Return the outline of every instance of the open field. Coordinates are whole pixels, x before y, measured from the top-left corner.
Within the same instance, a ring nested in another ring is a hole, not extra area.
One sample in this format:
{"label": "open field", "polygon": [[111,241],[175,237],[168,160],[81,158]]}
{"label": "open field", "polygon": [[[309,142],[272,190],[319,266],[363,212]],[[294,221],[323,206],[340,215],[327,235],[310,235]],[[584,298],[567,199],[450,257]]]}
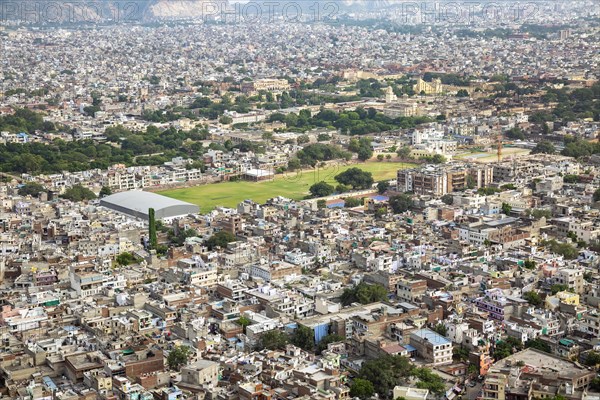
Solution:
{"label": "open field", "polygon": [[375,181],[395,179],[397,170],[403,168],[412,168],[414,164],[381,161],[383,162],[370,162],[358,164],[330,166],[313,170],[308,170],[281,175],[277,175],[274,180],[259,182],[240,181],[236,182],[227,182],[203,185],[187,188],[162,191],[157,193],[173,198],[199,205],[202,213],[206,213],[218,206],[234,207],[240,202],[246,199],[250,199],[262,204],[269,198],[281,196],[299,200],[308,195],[310,185],[323,180],[331,184],[337,184],[334,179],[336,175],[352,167],[358,167],[363,170],[371,172]]}
{"label": "open field", "polygon": [[[492,152],[482,152],[472,153],[468,152],[457,155],[453,158],[467,161],[470,160],[478,162],[493,162],[497,161],[497,155],[495,148]],[[522,148],[510,147],[504,147],[502,150],[502,160],[504,160],[511,156],[525,155],[530,153],[531,150]]]}

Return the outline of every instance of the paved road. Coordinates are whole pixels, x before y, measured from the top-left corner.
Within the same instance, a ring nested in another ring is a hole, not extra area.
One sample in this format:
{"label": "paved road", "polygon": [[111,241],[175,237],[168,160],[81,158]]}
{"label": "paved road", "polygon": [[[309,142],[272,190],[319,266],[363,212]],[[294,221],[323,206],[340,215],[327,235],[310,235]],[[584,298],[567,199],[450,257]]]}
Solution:
{"label": "paved road", "polygon": [[473,400],[477,399],[480,395],[482,384],[481,382],[477,382],[477,384],[473,387],[471,387],[467,385],[466,398],[466,399]]}

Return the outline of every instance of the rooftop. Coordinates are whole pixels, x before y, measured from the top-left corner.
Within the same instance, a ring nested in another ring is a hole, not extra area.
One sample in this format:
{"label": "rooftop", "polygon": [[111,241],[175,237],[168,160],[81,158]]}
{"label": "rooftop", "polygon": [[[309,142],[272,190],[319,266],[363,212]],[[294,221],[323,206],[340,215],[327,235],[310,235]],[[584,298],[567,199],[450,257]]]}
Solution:
{"label": "rooftop", "polygon": [[427,340],[434,345],[442,345],[452,343],[448,339],[429,329],[419,329],[411,334],[423,339]]}

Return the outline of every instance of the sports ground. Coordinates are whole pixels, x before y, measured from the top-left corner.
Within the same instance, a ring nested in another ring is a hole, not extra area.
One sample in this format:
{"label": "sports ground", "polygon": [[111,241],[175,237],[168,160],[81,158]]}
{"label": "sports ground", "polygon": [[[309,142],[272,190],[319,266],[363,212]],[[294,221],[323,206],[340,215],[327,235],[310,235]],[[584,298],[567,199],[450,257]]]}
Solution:
{"label": "sports ground", "polygon": [[245,199],[250,199],[261,204],[271,197],[281,196],[297,200],[305,198],[309,193],[310,186],[319,181],[323,181],[336,185],[334,177],[338,174],[350,168],[355,167],[371,172],[375,181],[395,179],[398,169],[412,168],[414,164],[407,163],[379,161],[371,161],[366,163],[328,166],[328,167],[276,175],[273,180],[258,182],[243,181],[208,184],[185,188],[162,191],[157,193],[176,199],[199,205],[201,213],[206,213],[218,206],[233,207]]}
{"label": "sports ground", "polygon": [[[486,162],[495,162],[498,160],[496,152],[494,148],[492,151],[488,152],[463,153],[456,156],[453,158],[467,161]],[[506,160],[512,157],[529,154],[531,150],[527,149],[512,147],[504,147],[502,151],[502,160]]]}

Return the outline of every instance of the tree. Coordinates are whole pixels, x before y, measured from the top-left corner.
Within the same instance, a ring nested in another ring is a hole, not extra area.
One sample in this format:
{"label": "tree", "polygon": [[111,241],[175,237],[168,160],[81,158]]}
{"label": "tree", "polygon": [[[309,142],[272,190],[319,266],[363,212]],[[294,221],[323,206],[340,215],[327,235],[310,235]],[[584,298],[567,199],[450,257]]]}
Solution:
{"label": "tree", "polygon": [[396,214],[405,212],[412,207],[412,197],[405,193],[390,197],[389,203],[394,213]]}
{"label": "tree", "polygon": [[352,288],[346,288],[343,292],[340,298],[343,305],[349,305],[356,302],[363,304],[368,304],[380,301],[383,301],[387,299],[388,292],[382,285],[376,284],[369,284],[362,282]]}
{"label": "tree", "polygon": [[467,361],[469,356],[469,349],[461,345],[460,347],[453,347],[453,358],[459,361]]}
{"label": "tree", "polygon": [[432,372],[431,369],[425,367],[421,367],[416,369],[411,373],[420,380],[416,384],[417,388],[423,389],[427,389],[434,394],[440,396],[445,392],[445,383],[444,379]]}
{"label": "tree", "polygon": [[373,152],[371,144],[371,139],[367,137],[364,137],[359,139],[351,139],[348,146],[349,150],[357,153],[359,160],[364,161],[369,159],[373,156]]}
{"label": "tree", "polygon": [[373,384],[368,380],[360,378],[355,378],[352,383],[350,390],[350,396],[353,398],[358,397],[361,399],[368,399],[372,397],[375,391]]}
{"label": "tree", "polygon": [[217,247],[224,248],[226,247],[228,243],[233,242],[237,240],[236,236],[229,232],[225,231],[219,231],[211,236],[206,242],[206,244],[209,250],[212,250]]}
{"label": "tree", "polygon": [[589,351],[586,355],[585,359],[584,360],[584,364],[588,366],[597,366],[600,362],[600,353],[595,351]]}
{"label": "tree", "polygon": [[244,333],[246,332],[246,327],[250,325],[251,324],[251,320],[247,317],[243,315],[241,315],[238,320],[237,323],[241,326],[242,326]]}
{"label": "tree", "polygon": [[99,197],[103,197],[108,196],[112,194],[112,190],[107,186],[102,186],[102,187],[99,193]]}
{"label": "tree", "polygon": [[79,201],[95,199],[96,195],[90,190],[86,188],[81,185],[75,185],[70,188],[66,190],[62,197],[69,200],[77,202]]}
{"label": "tree", "polygon": [[579,254],[579,250],[575,247],[567,243],[560,243],[554,240],[547,241],[543,241],[542,244],[549,247],[552,252],[561,255],[567,259],[576,259]]}
{"label": "tree", "polygon": [[506,203],[502,203],[501,209],[502,209],[503,214],[508,215],[510,214],[512,210],[512,206]]}
{"label": "tree", "polygon": [[300,145],[305,144],[310,142],[310,140],[309,136],[304,134],[297,137],[297,144]]}
{"label": "tree", "polygon": [[595,202],[600,201],[600,188],[598,188],[598,190],[597,188],[593,194],[593,201]]}
{"label": "tree", "polygon": [[336,184],[335,191],[338,193],[343,193],[351,190],[352,189],[351,186],[342,184],[338,184],[337,186]]}
{"label": "tree", "polygon": [[568,286],[565,284],[553,284],[550,288],[552,296],[553,295],[557,294],[556,293],[568,290]]}
{"label": "tree", "polygon": [[407,146],[402,146],[397,152],[398,156],[402,159],[410,159],[411,157],[411,148]]}
{"label": "tree", "polygon": [[437,323],[433,329],[433,331],[434,331],[440,335],[445,337],[447,334],[447,330],[446,326],[441,323]]}
{"label": "tree", "polygon": [[149,224],[149,245],[150,249],[156,249],[158,244],[156,226],[155,212],[154,208],[149,208],[148,212]]}
{"label": "tree", "polygon": [[476,180],[472,175],[468,175],[467,178],[467,188],[469,189],[473,189],[475,188],[477,184]]}
{"label": "tree", "polygon": [[115,259],[116,263],[121,266],[126,266],[140,261],[139,259],[135,257],[132,253],[126,252],[118,255]]}
{"label": "tree", "polygon": [[376,158],[377,158],[378,161],[383,161],[385,157],[383,154],[378,154]]}
{"label": "tree", "polygon": [[519,128],[512,128],[504,133],[507,138],[513,139],[524,140],[525,138],[524,132]]}
{"label": "tree", "polygon": [[93,106],[87,106],[83,108],[83,111],[86,115],[91,117],[94,118],[96,113],[101,110],[99,106],[95,106],[91,105]]}
{"label": "tree", "polygon": [[40,184],[35,182],[30,182],[18,188],[18,194],[21,196],[30,196],[35,197],[39,196],[39,194],[45,191],[45,187]]}
{"label": "tree", "polygon": [[390,154],[386,154],[385,159],[386,157],[386,160],[390,161],[392,157],[392,155]]}
{"label": "tree", "polygon": [[281,331],[277,330],[271,330],[262,334],[258,340],[257,349],[261,350],[265,349],[272,350],[284,349],[289,340],[288,335]]}
{"label": "tree", "polygon": [[290,342],[296,346],[301,348],[307,351],[312,351],[314,344],[314,331],[306,326],[300,325],[298,327],[292,336]]}
{"label": "tree", "polygon": [[167,363],[170,369],[177,371],[179,371],[182,366],[186,365],[191,355],[191,351],[190,347],[186,346],[177,346],[171,350],[167,358]]}
{"label": "tree", "polygon": [[334,192],[335,188],[331,185],[323,181],[322,181],[312,185],[309,189],[309,191],[313,197],[323,197],[331,195]]}
{"label": "tree", "polygon": [[453,196],[450,194],[446,194],[441,197],[442,202],[443,202],[448,205],[452,205],[453,203]]}
{"label": "tree", "polygon": [[508,342],[504,341],[498,341],[495,346],[495,347],[493,355],[496,361],[505,358],[509,356],[513,353],[513,348]]}
{"label": "tree", "polygon": [[579,175],[573,174],[565,174],[563,177],[563,182],[566,183],[578,183],[579,181]]}
{"label": "tree", "polygon": [[388,211],[386,207],[380,207],[375,210],[375,216],[376,218],[380,218],[384,217],[387,213],[387,211]]}
{"label": "tree", "polygon": [[326,200],[322,199],[318,200],[317,201],[317,207],[318,209],[322,209],[326,208],[327,203]]}
{"label": "tree", "polygon": [[550,345],[538,338],[534,338],[536,339],[531,339],[526,342],[525,345],[526,348],[532,348],[543,351],[547,353],[552,353],[552,349],[551,349]]}
{"label": "tree", "polygon": [[315,143],[306,146],[296,154],[297,157],[303,165],[309,165],[314,167],[320,161],[327,161],[336,159],[345,158],[350,154],[337,146],[321,143]]}
{"label": "tree", "polygon": [[340,184],[349,185],[354,189],[368,189],[372,187],[374,181],[371,172],[364,171],[357,167],[353,167],[335,176],[335,180]]}
{"label": "tree", "polygon": [[288,161],[287,169],[290,171],[293,171],[301,168],[301,164],[299,159],[298,161],[298,158],[293,158]]}
{"label": "tree", "polygon": [[529,270],[532,270],[536,268],[536,262],[532,260],[525,260],[523,264],[523,267]]}
{"label": "tree", "polygon": [[422,156],[418,159],[420,159],[433,164],[442,164],[446,162],[447,161],[446,157],[441,154],[433,154],[435,155],[427,156]]}
{"label": "tree", "polygon": [[556,153],[556,149],[554,145],[550,142],[548,141],[542,141],[538,143],[537,143],[535,147],[532,149],[532,153],[535,154],[541,153],[546,154],[554,154]]}
{"label": "tree", "polygon": [[381,194],[385,193],[389,188],[389,181],[380,181],[382,182],[378,182],[377,187],[378,193]]}
{"label": "tree", "polygon": [[223,115],[219,120],[220,123],[225,125],[230,124],[234,121],[233,120],[231,117]]}
{"label": "tree", "polygon": [[331,140],[331,136],[329,134],[325,133],[319,133],[317,137],[317,140],[318,142],[327,141]]}
{"label": "tree", "polygon": [[358,150],[357,155],[358,159],[362,161],[364,161],[368,160],[372,157],[373,153],[372,149],[369,147],[362,147]]}
{"label": "tree", "polygon": [[352,208],[360,206],[362,203],[362,199],[354,197],[346,197],[348,198],[344,198],[345,206],[345,207],[350,208]]}
{"label": "tree", "polygon": [[456,97],[469,97],[469,92],[465,89],[461,89],[457,91]]}
{"label": "tree", "polygon": [[404,380],[409,377],[413,369],[407,357],[386,355],[377,359],[365,361],[362,365],[359,374],[360,378],[370,381],[378,394],[383,398],[390,398],[393,388],[398,385]]}
{"label": "tree", "polygon": [[332,343],[336,343],[345,341],[346,338],[340,335],[334,334],[329,334],[324,337],[321,340],[318,344],[316,350],[317,354],[321,354],[323,351],[327,349],[328,345]]}
{"label": "tree", "polygon": [[537,292],[529,291],[522,294],[523,299],[529,302],[529,304],[536,306],[540,306],[543,302],[541,297]]}
{"label": "tree", "polygon": [[536,219],[541,219],[539,218],[544,217],[547,219],[552,217],[552,211],[548,210],[540,209],[535,209],[531,211],[531,216]]}
{"label": "tree", "polygon": [[[195,237],[199,235],[195,230],[190,228],[185,230],[180,229],[176,236],[174,230],[168,230],[168,237],[171,243],[177,246],[183,245],[186,239],[190,237]],[[157,254],[160,247],[159,245],[157,248]]]}

